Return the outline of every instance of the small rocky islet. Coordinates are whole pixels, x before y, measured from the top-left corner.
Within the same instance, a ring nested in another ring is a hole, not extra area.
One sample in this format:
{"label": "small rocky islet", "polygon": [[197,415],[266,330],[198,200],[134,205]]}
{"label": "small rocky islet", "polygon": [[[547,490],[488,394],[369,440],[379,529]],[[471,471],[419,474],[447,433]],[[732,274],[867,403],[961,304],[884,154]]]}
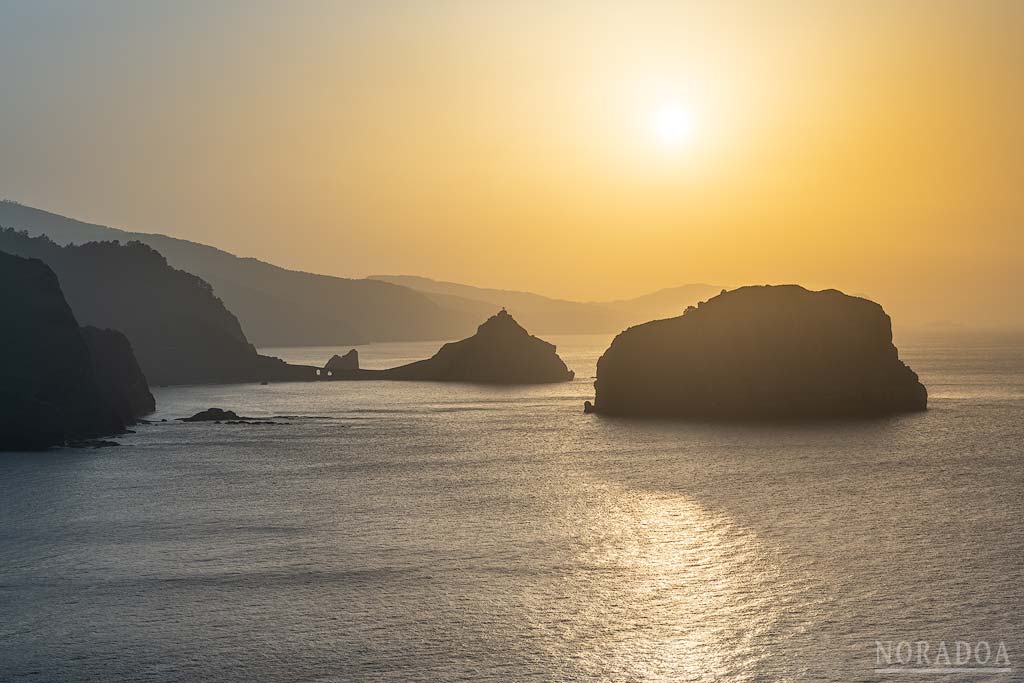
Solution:
{"label": "small rocky islet", "polygon": [[379,370],[359,369],[357,352],[353,350],[342,356],[334,355],[324,368],[321,374],[337,380],[382,380],[460,382],[491,384],[538,384],[572,381],[574,374],[557,354],[555,346],[530,334],[503,308],[479,326],[475,335],[462,340],[445,344],[435,355],[430,358],[393,368]]}
{"label": "small rocky islet", "polygon": [[251,425],[270,425],[285,424],[276,421],[244,416],[240,416],[232,410],[227,410],[216,407],[211,407],[188,417],[178,418],[178,421],[190,423],[238,424]]}

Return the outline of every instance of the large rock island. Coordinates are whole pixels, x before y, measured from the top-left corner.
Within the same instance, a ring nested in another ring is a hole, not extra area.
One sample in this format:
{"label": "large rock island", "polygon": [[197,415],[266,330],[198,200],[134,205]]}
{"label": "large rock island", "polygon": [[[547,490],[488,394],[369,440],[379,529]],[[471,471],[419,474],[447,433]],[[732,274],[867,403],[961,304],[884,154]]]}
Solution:
{"label": "large rock island", "polygon": [[711,418],[801,418],[881,415],[922,410],[927,408],[927,392],[915,373],[900,360],[892,339],[890,318],[877,303],[831,290],[813,292],[796,285],[745,287],[723,293],[675,318],[655,321],[632,327],[618,335],[597,363],[596,400],[587,410],[612,415]]}
{"label": "large rock island", "polygon": [[[503,384],[528,384],[561,382],[573,379],[574,375],[557,355],[555,346],[530,334],[503,309],[479,326],[476,334],[466,339],[446,344],[431,358],[390,369],[378,370],[358,369],[358,357],[352,352],[346,354],[344,363],[341,357],[332,358],[324,373],[331,371],[331,379],[439,381]],[[348,363],[354,363],[357,369],[345,368]]]}
{"label": "large rock island", "polygon": [[80,328],[65,299],[54,273],[40,260],[21,258],[0,252],[0,365],[0,450],[33,450],[74,441],[119,433],[154,408],[153,398],[126,338],[117,331]]}

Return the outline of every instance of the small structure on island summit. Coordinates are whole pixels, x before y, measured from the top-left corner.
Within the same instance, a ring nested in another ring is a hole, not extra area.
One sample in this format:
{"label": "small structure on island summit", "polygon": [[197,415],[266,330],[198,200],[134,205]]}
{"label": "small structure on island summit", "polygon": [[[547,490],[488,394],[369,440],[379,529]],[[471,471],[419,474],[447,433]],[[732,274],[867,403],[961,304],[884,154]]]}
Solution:
{"label": "small structure on island summit", "polygon": [[595,403],[586,402],[585,411],[611,415],[729,419],[845,417],[874,416],[926,410],[927,392],[915,373],[900,360],[892,341],[891,320],[878,303],[832,290],[811,291],[796,285],[752,286],[724,292],[675,318],[654,321],[632,327],[617,336],[597,364]]}
{"label": "small structure on island summit", "polygon": [[[380,370],[358,369],[358,357],[354,349],[343,357],[335,355],[324,368],[331,374],[320,379],[348,380],[442,381],[497,384],[533,384],[572,381],[574,374],[557,355],[555,346],[528,333],[506,310],[502,310],[479,326],[475,335],[460,341],[447,343],[431,358],[393,368]],[[343,364],[348,365],[354,363],[355,367],[338,367]]]}

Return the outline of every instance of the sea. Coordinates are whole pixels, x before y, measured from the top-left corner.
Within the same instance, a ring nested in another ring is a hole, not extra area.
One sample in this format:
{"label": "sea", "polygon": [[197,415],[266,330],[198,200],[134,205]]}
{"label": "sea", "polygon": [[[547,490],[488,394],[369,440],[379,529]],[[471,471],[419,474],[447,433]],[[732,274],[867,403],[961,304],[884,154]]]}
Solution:
{"label": "sea", "polygon": [[[1024,338],[937,330],[898,339],[902,356],[919,374],[931,393],[928,412],[875,420],[770,424],[620,419],[582,413],[583,401],[592,398],[595,363],[611,336],[549,337],[578,378],[570,383],[515,388],[414,382],[337,382],[155,387],[158,412],[111,448],[0,454],[0,682],[601,681],[783,682],[788,681],[1024,681]],[[363,367],[387,367],[433,354],[438,341],[359,346]],[[223,407],[273,424],[184,423],[176,420],[209,407]],[[341,347],[263,349],[288,361],[322,364]]]}

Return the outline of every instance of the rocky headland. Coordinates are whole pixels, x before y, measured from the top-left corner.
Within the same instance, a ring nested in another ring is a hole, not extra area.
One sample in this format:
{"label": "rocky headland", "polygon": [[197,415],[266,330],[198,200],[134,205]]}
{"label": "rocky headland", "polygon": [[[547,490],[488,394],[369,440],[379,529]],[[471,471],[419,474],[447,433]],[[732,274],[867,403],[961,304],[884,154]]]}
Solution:
{"label": "rocky headland", "polygon": [[129,341],[145,377],[153,385],[315,380],[316,368],[290,365],[279,359],[260,355],[246,337],[237,319],[216,295],[210,285],[195,275],[172,268],[160,253],[141,243],[93,242],[80,245],[59,246],[46,237],[33,237],[6,228],[0,231],[0,251],[41,260],[56,274],[76,319],[84,325],[121,331]]}
{"label": "rocky headland", "polygon": [[120,420],[127,424],[132,424],[139,418],[156,410],[155,401],[127,338],[117,330],[103,330],[89,326],[82,326],[81,333],[90,352],[95,376],[101,399],[111,407]]}
{"label": "rocky headland", "polygon": [[153,399],[127,340],[117,332],[81,328],[66,301],[56,276],[43,262],[0,252],[0,338],[0,450],[32,450],[124,432],[126,427],[154,409]]}
{"label": "rocky headland", "polygon": [[598,362],[595,401],[586,410],[611,415],[737,419],[873,416],[926,410],[928,393],[914,372],[900,360],[892,341],[891,320],[879,304],[834,290],[810,291],[797,285],[745,287],[722,293],[677,317],[634,326],[619,334]]}

